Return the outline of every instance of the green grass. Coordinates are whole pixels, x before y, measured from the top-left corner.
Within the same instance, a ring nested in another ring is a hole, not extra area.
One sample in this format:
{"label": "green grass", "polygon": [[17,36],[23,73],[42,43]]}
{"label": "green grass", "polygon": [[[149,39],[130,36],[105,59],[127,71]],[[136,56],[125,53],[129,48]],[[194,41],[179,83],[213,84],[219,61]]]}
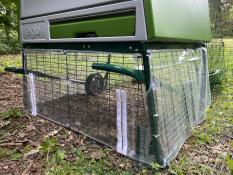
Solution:
{"label": "green grass", "polygon": [[7,67],[21,67],[22,63],[21,65],[21,55],[0,55],[0,73],[3,73],[6,66]]}
{"label": "green grass", "polygon": [[[80,147],[75,148],[65,148],[60,145],[58,139],[55,137],[49,137],[44,139],[44,140],[39,147],[39,153],[43,158],[44,170],[44,174],[49,175],[65,175],[70,174],[74,175],[89,174],[100,174],[119,175],[117,174],[128,175],[133,174],[133,170],[126,170],[123,168],[117,168],[111,159],[112,153],[111,149],[101,148],[94,148],[88,147],[84,145]],[[125,160],[120,163],[124,166],[130,161]],[[28,151],[33,153],[33,150]]]}
{"label": "green grass", "polygon": [[225,56],[226,68],[231,75],[233,75],[233,60],[232,62],[233,58],[233,39],[226,39],[224,40],[225,44]]}
{"label": "green grass", "polygon": [[[5,112],[0,113],[0,141],[7,140],[8,138],[8,134],[6,133],[10,126],[11,122],[23,116],[22,112],[18,109],[14,108],[10,110]],[[5,147],[0,147],[0,159],[7,158],[10,160],[14,160],[12,161],[19,160],[22,156],[22,154],[16,149],[8,147],[4,148]]]}
{"label": "green grass", "polygon": [[2,120],[6,120],[18,118],[22,116],[23,114],[18,109],[14,108],[10,110],[5,112],[0,113],[0,119]]}
{"label": "green grass", "polygon": [[[178,161],[173,161],[171,166],[169,170],[175,174],[181,174],[179,175],[188,174],[197,174],[206,175],[214,173],[221,174],[227,173],[226,170],[222,172],[222,170],[212,166],[210,162],[204,163],[198,159],[201,157],[205,157],[210,160],[212,159],[220,164],[225,167],[227,167],[231,170],[233,168],[232,165],[232,154],[229,149],[222,149],[218,150],[218,153],[213,153],[211,149],[205,149],[208,148],[214,148],[218,149],[218,146],[223,144],[223,147],[229,147],[230,144],[233,149],[232,141],[233,140],[229,138],[232,137],[233,115],[233,77],[228,77],[227,81],[222,85],[222,92],[220,96],[218,96],[214,103],[207,113],[207,117],[204,123],[193,131],[193,135],[189,140],[187,144],[190,146],[190,149],[184,150],[180,153],[178,157]],[[196,152],[192,152],[193,149]]]}
{"label": "green grass", "polygon": [[[169,169],[170,173],[173,174],[183,175],[188,174],[199,174],[203,175],[216,174],[223,174],[223,175],[233,173],[233,155],[231,151],[233,148],[233,138],[232,140],[233,126],[233,76],[232,72],[233,68],[233,39],[225,39],[225,50],[224,54],[225,54],[227,74],[226,75],[226,81],[223,82],[220,88],[222,92],[214,98],[213,104],[209,110],[208,110],[206,119],[203,124],[197,127],[193,132],[192,136],[186,144],[189,146],[186,149],[185,146],[178,156],[177,160],[173,161]],[[204,163],[199,159],[204,158],[209,159],[209,163],[208,161]],[[224,167],[223,169],[220,169],[219,166]],[[210,160],[214,161],[213,164]],[[213,150],[216,148],[218,150]]]}

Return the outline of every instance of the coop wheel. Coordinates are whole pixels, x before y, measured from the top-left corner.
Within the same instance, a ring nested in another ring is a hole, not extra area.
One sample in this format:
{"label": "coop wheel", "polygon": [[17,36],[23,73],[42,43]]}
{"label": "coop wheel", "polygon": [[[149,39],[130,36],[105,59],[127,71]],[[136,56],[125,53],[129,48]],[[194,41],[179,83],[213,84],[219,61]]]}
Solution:
{"label": "coop wheel", "polygon": [[101,75],[97,73],[98,74],[90,74],[87,78],[85,85],[85,89],[87,94],[94,95],[96,95],[102,93],[104,89],[104,79]]}

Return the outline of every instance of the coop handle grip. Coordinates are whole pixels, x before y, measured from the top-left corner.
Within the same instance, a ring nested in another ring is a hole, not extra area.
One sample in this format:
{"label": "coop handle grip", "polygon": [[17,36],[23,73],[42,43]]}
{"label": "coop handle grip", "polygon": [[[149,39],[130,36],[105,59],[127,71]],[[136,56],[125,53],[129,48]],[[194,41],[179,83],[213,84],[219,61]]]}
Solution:
{"label": "coop handle grip", "polygon": [[11,67],[7,67],[6,66],[5,71],[8,72],[19,74],[24,74],[25,73],[24,69],[20,68]]}
{"label": "coop handle grip", "polygon": [[96,70],[100,70],[110,72],[117,73],[132,77],[133,78],[137,80],[138,81],[144,81],[144,75],[143,71],[139,70],[129,69],[121,66],[110,64],[94,63],[92,66],[92,68]]}

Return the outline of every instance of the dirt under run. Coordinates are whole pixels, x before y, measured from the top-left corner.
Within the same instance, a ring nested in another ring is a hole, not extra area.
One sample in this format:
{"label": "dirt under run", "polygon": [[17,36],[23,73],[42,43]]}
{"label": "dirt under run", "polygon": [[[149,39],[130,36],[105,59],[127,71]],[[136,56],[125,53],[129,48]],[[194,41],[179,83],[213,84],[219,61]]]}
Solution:
{"label": "dirt under run", "polygon": [[5,74],[0,74],[0,112],[6,111],[12,108],[22,107],[22,101],[23,95],[21,86],[22,82],[21,78],[18,76],[13,74],[3,73]]}

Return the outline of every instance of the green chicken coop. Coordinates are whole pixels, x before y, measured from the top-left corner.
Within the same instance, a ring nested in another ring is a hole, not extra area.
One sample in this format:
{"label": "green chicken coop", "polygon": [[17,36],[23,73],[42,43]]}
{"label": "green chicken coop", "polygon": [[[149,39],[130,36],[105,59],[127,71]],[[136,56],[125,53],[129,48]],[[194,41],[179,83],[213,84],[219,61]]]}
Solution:
{"label": "green chicken coop", "polygon": [[211,104],[207,51],[203,46],[211,40],[208,0],[87,0],[22,0],[19,2],[20,38],[23,47],[22,54],[23,68],[6,68],[9,71],[23,74],[24,106],[28,112],[39,116],[85,135],[112,148],[118,152],[131,158],[147,164],[156,162],[163,166],[167,165],[171,160],[175,158],[185,140],[189,137],[192,129],[204,119],[206,110]]}

